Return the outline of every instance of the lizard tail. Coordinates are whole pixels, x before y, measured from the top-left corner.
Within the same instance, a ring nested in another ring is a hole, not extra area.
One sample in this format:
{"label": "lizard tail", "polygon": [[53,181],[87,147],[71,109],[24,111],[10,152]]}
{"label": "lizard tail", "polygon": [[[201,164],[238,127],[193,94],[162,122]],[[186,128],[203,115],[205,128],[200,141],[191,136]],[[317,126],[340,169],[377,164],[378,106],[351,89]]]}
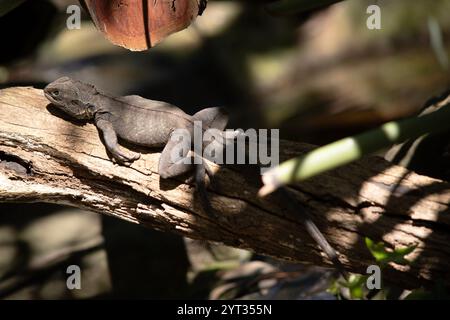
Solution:
{"label": "lizard tail", "polygon": [[338,272],[340,273],[345,280],[348,280],[348,274],[340,260],[338,255],[334,248],[330,244],[314,222],[310,215],[303,206],[285,187],[279,189],[279,194],[287,200],[285,202],[292,211],[295,212],[301,211],[298,217],[300,217],[306,230],[310,236],[318,245],[322,249],[333,264]]}

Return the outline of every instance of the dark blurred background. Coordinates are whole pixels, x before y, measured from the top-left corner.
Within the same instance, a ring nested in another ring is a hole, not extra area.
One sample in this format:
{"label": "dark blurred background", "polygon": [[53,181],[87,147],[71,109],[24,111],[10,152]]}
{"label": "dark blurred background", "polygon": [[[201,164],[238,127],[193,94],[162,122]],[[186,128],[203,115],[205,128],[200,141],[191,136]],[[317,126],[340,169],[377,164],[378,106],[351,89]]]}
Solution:
{"label": "dark blurred background", "polygon": [[[225,106],[231,111],[230,128],[279,128],[282,138],[320,145],[376,126],[386,121],[416,114],[429,97],[442,93],[449,85],[448,41],[450,36],[449,0],[346,1],[322,10],[286,16],[271,16],[264,10],[263,1],[210,1],[205,12],[191,27],[168,38],[161,44],[145,52],[134,52],[112,45],[97,30],[85,13],[80,31],[66,29],[66,6],[79,2],[62,0],[46,1],[27,1],[1,17],[0,87],[21,86],[43,87],[60,76],[68,76],[94,84],[99,88],[114,95],[138,94],[144,97],[171,102],[191,114],[207,106]],[[327,291],[332,273],[328,270],[278,262],[241,250],[184,239],[174,235],[151,231],[125,222],[76,209],[44,204],[0,204],[0,298],[44,299],[75,298],[235,298],[334,299]],[[66,267],[77,263],[82,269],[82,289],[70,291],[65,286]],[[382,8],[382,30],[368,30],[366,8],[375,2]]]}

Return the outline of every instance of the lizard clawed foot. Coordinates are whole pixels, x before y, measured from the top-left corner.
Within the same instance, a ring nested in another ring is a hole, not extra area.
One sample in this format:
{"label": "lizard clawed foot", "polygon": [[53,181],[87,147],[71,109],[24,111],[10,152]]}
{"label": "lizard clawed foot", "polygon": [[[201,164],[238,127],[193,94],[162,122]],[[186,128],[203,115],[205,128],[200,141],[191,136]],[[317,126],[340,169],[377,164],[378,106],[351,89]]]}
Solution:
{"label": "lizard clawed foot", "polygon": [[111,152],[113,159],[114,162],[127,166],[129,166],[135,161],[139,159],[141,155],[139,153],[131,152],[127,152],[120,150],[114,150],[114,152]]}

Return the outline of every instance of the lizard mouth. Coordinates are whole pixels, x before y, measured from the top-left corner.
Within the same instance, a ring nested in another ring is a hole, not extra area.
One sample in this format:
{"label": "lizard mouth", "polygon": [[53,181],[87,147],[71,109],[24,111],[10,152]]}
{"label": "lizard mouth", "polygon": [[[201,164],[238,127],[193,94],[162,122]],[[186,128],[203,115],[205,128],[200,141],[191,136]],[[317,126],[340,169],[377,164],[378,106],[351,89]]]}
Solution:
{"label": "lizard mouth", "polygon": [[54,98],[48,90],[44,89],[44,95],[51,103],[59,106],[60,105],[62,104]]}
{"label": "lizard mouth", "polygon": [[51,95],[44,91],[44,96],[52,103],[54,103],[54,100],[51,96]]}

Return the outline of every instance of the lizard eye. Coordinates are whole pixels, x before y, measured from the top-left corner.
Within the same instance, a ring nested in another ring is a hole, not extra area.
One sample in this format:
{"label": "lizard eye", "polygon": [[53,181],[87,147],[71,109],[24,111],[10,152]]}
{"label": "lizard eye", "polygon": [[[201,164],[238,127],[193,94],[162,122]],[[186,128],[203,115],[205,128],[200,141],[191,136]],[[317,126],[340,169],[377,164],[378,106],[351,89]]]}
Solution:
{"label": "lizard eye", "polygon": [[53,91],[52,92],[53,97],[54,96],[58,96],[59,95],[59,91],[57,90]]}

